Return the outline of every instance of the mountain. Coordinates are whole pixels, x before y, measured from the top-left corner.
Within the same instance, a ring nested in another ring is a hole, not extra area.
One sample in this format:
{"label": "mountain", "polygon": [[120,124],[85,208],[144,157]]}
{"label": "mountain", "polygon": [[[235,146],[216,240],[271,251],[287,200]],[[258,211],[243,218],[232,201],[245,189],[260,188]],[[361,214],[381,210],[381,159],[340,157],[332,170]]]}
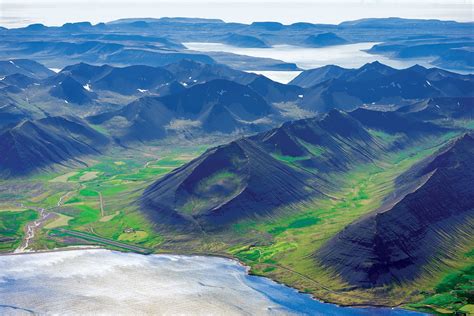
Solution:
{"label": "mountain", "polygon": [[[402,29],[421,28],[425,28],[429,29],[439,27],[449,27],[458,23],[454,21],[446,21],[434,19],[408,19],[396,17],[390,17],[388,18],[366,18],[350,21],[341,22],[339,26],[343,28],[352,27],[360,28],[391,29]],[[469,27],[469,23],[468,22],[466,26]]]}
{"label": "mountain", "polygon": [[277,45],[311,46],[322,47],[347,43],[378,43],[371,48],[370,52],[384,55],[390,58],[429,58],[442,67],[454,70],[472,71],[472,24],[449,21],[420,20],[395,18],[385,19],[372,19],[346,22],[339,25],[329,24],[296,23],[289,25],[269,21],[247,24],[206,19],[186,19],[178,18],[158,19],[136,18],[129,21],[124,20],[93,25],[87,22],[68,23],[60,27],[40,25],[12,29],[0,28],[2,35],[1,58],[29,58],[41,60],[51,67],[61,68],[74,62],[85,62],[97,64],[106,63],[125,66],[136,64],[160,66],[185,58],[210,63],[216,61],[243,70],[297,70],[296,65],[269,58],[252,57],[226,52],[207,52],[199,55],[187,49],[182,43],[190,42],[211,43],[226,43],[243,47],[273,47]]}
{"label": "mountain", "polygon": [[358,69],[343,71],[339,76],[307,88],[300,103],[302,107],[309,110],[323,112],[333,108],[348,110],[364,104],[376,103],[387,104],[402,104],[408,100],[416,100],[440,97],[469,97],[473,95],[474,79],[473,75],[461,75],[434,68],[428,69],[420,66],[416,66],[405,69],[397,70],[377,62],[364,65]]}
{"label": "mountain", "polygon": [[474,211],[474,141],[473,136],[465,135],[442,151],[425,160],[400,176],[396,181],[398,189],[378,210],[348,226],[329,241],[315,254],[315,258],[334,271],[350,284],[359,287],[373,287],[398,284],[407,281],[412,281],[423,274],[430,274],[429,266],[433,264],[443,265],[443,259],[449,259],[456,245],[468,239],[474,228],[471,221]]}
{"label": "mountain", "polygon": [[296,85],[304,88],[308,88],[315,85],[331,79],[339,78],[343,73],[350,71],[351,70],[334,65],[328,65],[322,67],[303,71],[299,75],[289,82],[290,85]]}
{"label": "mountain", "polygon": [[154,51],[143,49],[135,49],[132,48],[128,49],[124,49],[106,56],[103,61],[109,63],[124,65],[130,65],[133,60],[133,64],[146,65],[156,67],[164,66],[171,63],[177,62],[183,59],[187,59],[196,60],[196,61],[210,64],[215,63],[214,59],[207,55],[195,53],[176,52],[165,50]]}
{"label": "mountain", "polygon": [[[354,82],[377,80],[394,74],[398,72],[398,70],[383,64],[377,61],[375,61],[364,65],[357,69],[348,69],[333,65],[329,65],[314,69],[306,70],[299,74],[291,83],[292,84],[303,86],[308,88],[332,79],[340,79],[341,81]],[[419,70],[416,66],[413,70]],[[301,81],[303,85],[297,84]]]}
{"label": "mountain", "polygon": [[264,98],[267,102],[271,103],[276,102],[282,102],[291,101],[299,98],[304,92],[304,91],[300,86],[282,84],[271,80],[264,76],[260,75],[247,85],[251,88]]}
{"label": "mountain", "polygon": [[226,44],[238,47],[260,48],[266,48],[270,47],[270,46],[260,39],[254,36],[232,33],[222,38],[222,42]]}
{"label": "mountain", "polygon": [[[339,79],[350,82],[373,81],[393,75],[398,73],[404,70],[398,70],[396,69],[381,63],[377,61],[373,61],[375,62],[368,63],[364,65],[357,69],[353,69],[350,71],[344,73]],[[416,69],[412,69],[417,71],[420,69],[416,67]]]}
{"label": "mountain", "polygon": [[87,85],[89,89],[98,90],[105,90],[114,92],[125,95],[139,94],[141,92],[158,88],[174,80],[173,75],[165,69],[158,67],[144,66],[140,65],[124,67],[114,67],[106,65],[100,66],[95,66],[82,63],[66,67],[59,74],[67,74],[84,85]]}
{"label": "mountain", "polygon": [[257,75],[238,70],[236,70],[225,65],[215,63],[211,64],[199,62],[188,59],[183,59],[178,62],[164,66],[165,69],[172,73],[176,80],[189,86],[194,84],[207,82],[216,79],[227,79],[242,84],[247,84],[257,77]]}
{"label": "mountain", "polygon": [[154,93],[160,91],[160,95],[164,95],[167,90],[169,85],[174,82],[173,86],[176,87],[176,82],[182,86],[190,86],[217,79],[225,79],[237,82],[243,84],[247,84],[257,77],[257,75],[233,69],[227,66],[219,64],[207,64],[188,59],[183,59],[175,63],[172,63],[162,67],[155,67],[139,65],[123,67],[115,67],[107,65],[98,66],[81,63],[65,67],[59,75],[64,74],[69,75],[75,80],[95,91],[102,90],[112,91],[120,94],[127,95],[139,94],[148,91]]}
{"label": "mountain", "polygon": [[360,108],[350,112],[351,116],[355,118],[366,127],[372,129],[383,131],[390,134],[402,133],[408,135],[412,138],[415,138],[419,136],[425,136],[429,134],[434,134],[446,132],[446,129],[429,122],[423,122],[417,117],[408,116],[399,112],[391,111],[378,111]]}
{"label": "mountain", "polygon": [[331,172],[343,171],[353,164],[370,161],[375,157],[370,151],[380,150],[379,145],[359,122],[344,113],[332,111],[321,119],[308,119],[287,123],[278,128],[250,137],[240,139],[225,145],[210,149],[201,156],[160,179],[146,189],[139,201],[143,210],[157,225],[176,225],[185,230],[194,231],[212,231],[221,230],[231,224],[243,219],[254,218],[271,215],[276,209],[323,195],[332,187],[328,175]]}
{"label": "mountain", "polygon": [[347,44],[349,42],[348,41],[331,32],[326,32],[328,33],[323,33],[315,35],[311,35],[307,37],[304,41],[305,46],[316,47],[325,47],[330,46]]}
{"label": "mountain", "polygon": [[164,137],[166,133],[179,130],[194,129],[210,133],[214,132],[231,133],[240,130],[253,130],[269,125],[264,119],[274,111],[266,101],[250,88],[227,80],[214,80],[190,87],[177,93],[159,97],[143,97],[120,110],[112,112],[107,112],[88,119],[95,124],[106,124],[115,118],[121,118],[126,120],[126,126],[121,132],[119,137],[129,140],[144,140]]}
{"label": "mountain", "polygon": [[27,120],[22,122],[10,128],[3,130],[0,135],[0,147],[2,154],[0,158],[0,174],[4,177],[12,177],[24,175],[40,170],[48,170],[52,168],[56,165],[71,165],[82,163],[79,158],[85,155],[98,154],[108,142],[107,138],[87,125],[85,122],[73,117],[49,117],[33,121]]}
{"label": "mountain", "polygon": [[446,37],[442,38],[430,37],[421,37],[414,39],[401,38],[393,42],[377,44],[372,47],[369,51],[370,53],[383,54],[401,59],[405,58],[409,59],[418,58],[428,58],[432,56],[438,56],[431,64],[452,69],[462,69],[472,71],[474,64],[472,59],[473,55],[473,40],[471,35],[464,37]]}
{"label": "mountain", "polygon": [[6,127],[12,124],[16,124],[21,121],[30,118],[31,114],[30,112],[21,107],[13,100],[5,98],[5,99],[0,97],[1,102],[0,105],[0,133]]}
{"label": "mountain", "polygon": [[266,21],[264,22],[254,22],[248,27],[250,28],[259,30],[270,31],[278,31],[284,29],[284,25],[282,23],[276,22]]}
{"label": "mountain", "polygon": [[1,82],[5,84],[15,86],[22,89],[26,88],[31,85],[34,84],[38,84],[40,80],[32,78],[20,73],[16,73],[7,76],[2,79]]}
{"label": "mountain", "polygon": [[104,90],[108,90],[127,95],[134,94],[143,90],[147,90],[157,88],[174,80],[173,75],[165,69],[154,67],[136,65],[138,66],[130,66],[122,68],[113,68],[105,75],[93,83],[92,87]]}
{"label": "mountain", "polygon": [[66,67],[61,70],[60,74],[66,74],[70,76],[77,81],[84,85],[89,83],[94,82],[100,79],[111,72],[114,68],[108,65],[98,66],[92,65],[85,63],[80,63],[72,65]]}
{"label": "mountain", "polygon": [[472,120],[474,117],[474,97],[441,97],[437,98],[433,98],[414,103],[400,108],[396,111],[408,117],[412,117],[415,119],[428,121],[433,120],[438,120],[461,119]]}
{"label": "mountain", "polygon": [[52,75],[54,75],[54,72],[42,65],[32,60],[24,59],[11,59],[13,60],[0,61],[0,76],[4,77],[9,75],[16,74],[20,74],[36,79],[43,79]]}
{"label": "mountain", "polygon": [[69,76],[64,76],[59,82],[51,88],[49,92],[53,96],[57,98],[62,99],[68,103],[72,103],[80,105],[90,103],[96,98],[96,94],[87,90],[78,82]]}

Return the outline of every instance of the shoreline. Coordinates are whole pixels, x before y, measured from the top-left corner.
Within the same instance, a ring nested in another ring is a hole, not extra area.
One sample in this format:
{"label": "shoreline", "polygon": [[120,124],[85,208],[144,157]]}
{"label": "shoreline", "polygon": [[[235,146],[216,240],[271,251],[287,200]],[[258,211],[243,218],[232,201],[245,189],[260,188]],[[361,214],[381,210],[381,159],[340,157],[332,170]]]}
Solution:
{"label": "shoreline", "polygon": [[275,283],[293,290],[300,294],[309,296],[311,299],[323,304],[330,304],[342,308],[374,308],[397,309],[416,312],[416,311],[404,308],[401,307],[403,303],[397,305],[367,304],[340,304],[324,300],[316,297],[310,293],[304,292],[288,284],[273,279],[267,276],[256,274],[252,272],[252,267],[246,264],[237,258],[221,253],[189,253],[155,252],[148,254],[144,254],[130,251],[130,252],[109,249],[101,246],[81,245],[73,246],[58,248],[43,250],[37,250],[21,252],[16,252],[0,253],[0,257],[7,256],[27,255],[36,254],[45,254],[50,253],[71,251],[90,250],[102,250],[113,251],[123,253],[128,253],[146,256],[153,255],[168,255],[173,256],[196,257],[200,256],[203,257],[211,257],[225,259],[233,261],[245,269],[245,273],[249,276],[264,278],[270,280]]}

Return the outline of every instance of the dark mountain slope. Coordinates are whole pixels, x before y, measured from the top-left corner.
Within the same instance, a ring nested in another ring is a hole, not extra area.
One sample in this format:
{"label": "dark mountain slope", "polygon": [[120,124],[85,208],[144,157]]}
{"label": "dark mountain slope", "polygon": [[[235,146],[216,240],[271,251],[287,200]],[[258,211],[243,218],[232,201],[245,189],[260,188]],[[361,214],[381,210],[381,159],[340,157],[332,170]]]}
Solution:
{"label": "dark mountain slope", "polygon": [[311,35],[307,37],[304,41],[305,46],[316,47],[325,47],[329,46],[346,44],[349,42],[348,41],[331,32],[326,32],[328,33],[323,33],[315,35]]}
{"label": "dark mountain slope", "polygon": [[377,61],[373,61],[375,62],[368,63],[364,65],[357,69],[351,69],[343,73],[339,78],[346,81],[359,81],[374,80],[395,74],[400,71]]}
{"label": "dark mountain slope", "polygon": [[108,65],[98,66],[91,65],[84,63],[77,64],[68,66],[61,70],[60,74],[66,74],[70,76],[77,81],[84,85],[88,83],[94,82],[100,79],[112,71],[113,67]]}
{"label": "dark mountain slope", "polygon": [[50,89],[50,94],[55,97],[65,100],[69,103],[73,103],[81,105],[92,102],[96,98],[96,94],[92,92],[88,91],[78,82],[69,76],[62,76],[59,82]]}
{"label": "dark mountain slope", "polygon": [[413,280],[420,276],[425,265],[439,263],[450,256],[456,244],[472,239],[474,207],[474,142],[473,136],[465,135],[443,151],[417,165],[397,179],[398,190],[382,207],[370,215],[350,225],[334,237],[316,254],[316,258],[339,274],[344,280],[353,285],[361,287],[379,286]]}
{"label": "dark mountain slope", "polygon": [[91,65],[84,63],[74,64],[63,69],[59,75],[67,75],[84,85],[88,84],[90,88],[96,90],[106,90],[125,95],[139,94],[142,91],[146,91],[161,88],[175,79],[173,75],[164,68],[139,65],[124,67],[113,67],[108,65],[98,66]]}
{"label": "dark mountain slope", "polygon": [[224,65],[218,64],[209,64],[187,59],[183,59],[178,62],[161,67],[155,67],[139,65],[124,67],[114,67],[107,65],[97,66],[81,63],[65,67],[58,76],[67,75],[84,85],[88,84],[95,90],[107,90],[127,95],[139,93],[139,91],[149,90],[154,93],[166,94],[167,86],[174,82],[178,83],[183,86],[191,86],[217,79],[226,79],[243,84],[247,84],[256,78],[257,75],[236,70]]}
{"label": "dark mountain slope", "polygon": [[411,117],[415,119],[429,121],[429,120],[466,119],[474,119],[474,97],[441,97],[421,101],[410,105],[405,106],[397,110],[397,112],[402,113],[408,117]]}
{"label": "dark mountain slope", "polygon": [[128,124],[122,132],[121,138],[132,140],[136,139],[143,140],[163,137],[166,133],[166,128],[171,129],[176,128],[180,130],[180,126],[187,125],[191,128],[198,128],[206,132],[222,132],[227,133],[242,129],[252,129],[256,128],[254,121],[263,118],[272,113],[272,108],[256,93],[248,87],[226,80],[214,80],[206,83],[197,85],[177,93],[160,97],[144,97],[130,104],[118,111],[106,113],[90,118],[91,122],[98,124],[106,123],[114,118],[121,117],[126,119]]}
{"label": "dark mountain slope", "polygon": [[185,83],[188,85],[192,85],[218,79],[227,79],[242,84],[247,84],[257,77],[257,75],[238,70],[233,69],[225,65],[219,64],[213,64],[203,63],[188,59],[184,59],[178,62],[162,67],[171,72],[177,81]]}
{"label": "dark mountain slope", "polygon": [[283,161],[289,158],[295,160],[294,164],[311,172],[315,171],[320,174],[343,171],[347,170],[354,164],[371,161],[382,147],[378,144],[359,122],[345,113],[336,110],[332,110],[322,118],[307,119],[286,123],[280,127],[251,137],[261,143],[266,151]]}
{"label": "dark mountain slope", "polygon": [[50,76],[55,74],[54,72],[42,65],[32,60],[24,59],[11,59],[13,60],[0,61],[0,76],[6,76],[14,74],[21,74],[32,78],[39,79],[43,79]]}
{"label": "dark mountain slope", "polygon": [[3,98],[0,96],[1,103],[0,108],[0,133],[3,128],[12,124],[16,124],[23,120],[31,117],[31,113],[27,110],[20,106],[13,100],[7,98]]}
{"label": "dark mountain slope", "polygon": [[182,225],[191,231],[200,228],[207,231],[222,229],[225,225],[245,217],[269,214],[273,209],[305,198],[309,192],[316,193],[315,189],[306,186],[307,176],[279,162],[267,154],[251,141],[246,138],[229,144],[209,150],[199,158],[173,172],[151,186],[145,191],[141,199],[142,206],[156,223],[165,223]]}
{"label": "dark mountain slope", "polygon": [[390,104],[399,104],[409,100],[417,100],[438,97],[463,97],[472,96],[474,92],[474,77],[467,75],[461,75],[434,69],[426,69],[420,66],[399,70],[374,62],[357,69],[344,72],[336,78],[330,79],[307,89],[300,104],[304,108],[315,111],[326,111],[331,108],[350,109],[363,104],[375,103]]}
{"label": "dark mountain slope", "polygon": [[333,111],[322,119],[310,119],[291,122],[273,130],[211,149],[198,158],[174,171],[147,188],[139,201],[144,212],[150,216],[156,223],[178,225],[184,229],[210,231],[223,229],[227,226],[242,219],[265,216],[275,212],[278,208],[288,206],[296,202],[303,202],[322,195],[334,185],[329,180],[329,173],[346,170],[351,164],[370,161],[374,157],[372,152],[380,148],[359,122],[344,113]]}
{"label": "dark mountain slope", "polygon": [[288,83],[291,85],[296,85],[304,88],[308,88],[315,85],[323,82],[330,79],[340,78],[339,77],[346,72],[351,70],[334,65],[328,65],[322,67],[303,71],[295,78]]}
{"label": "dark mountain slope", "polygon": [[147,90],[159,87],[174,80],[173,74],[162,68],[137,65],[139,66],[132,66],[121,68],[114,68],[104,76],[93,83],[92,87],[104,90],[108,90],[127,95],[133,94],[139,92],[139,90]]}
{"label": "dark mountain slope", "polygon": [[362,123],[365,127],[383,131],[391,134],[402,133],[415,137],[430,134],[434,134],[444,132],[447,130],[432,123],[422,121],[413,117],[409,117],[398,112],[389,111],[385,112],[381,111],[377,111],[360,108],[350,112],[350,115]]}
{"label": "dark mountain slope", "polygon": [[7,76],[2,80],[2,83],[9,85],[15,86],[22,89],[26,88],[31,85],[37,83],[39,83],[39,80],[27,76],[19,73],[15,73]]}
{"label": "dark mountain slope", "polygon": [[240,34],[232,33],[223,37],[221,40],[223,43],[238,47],[261,48],[266,48],[271,47],[267,44],[262,40],[254,36]]}
{"label": "dark mountain slope", "polygon": [[68,117],[47,117],[47,118],[31,121],[24,121],[13,127],[5,130],[0,135],[0,151],[2,154],[0,157],[0,174],[5,177],[25,175],[34,171],[47,169],[56,164],[65,164],[69,162],[79,163],[78,157],[86,155],[99,153],[99,149],[108,143],[108,139],[103,135],[91,128],[84,122],[76,118]]}
{"label": "dark mountain slope", "polygon": [[303,95],[304,91],[301,87],[293,85],[288,85],[279,83],[271,80],[264,76],[260,75],[247,85],[250,87],[265,99],[268,103],[279,102],[283,102],[298,99],[299,96]]}

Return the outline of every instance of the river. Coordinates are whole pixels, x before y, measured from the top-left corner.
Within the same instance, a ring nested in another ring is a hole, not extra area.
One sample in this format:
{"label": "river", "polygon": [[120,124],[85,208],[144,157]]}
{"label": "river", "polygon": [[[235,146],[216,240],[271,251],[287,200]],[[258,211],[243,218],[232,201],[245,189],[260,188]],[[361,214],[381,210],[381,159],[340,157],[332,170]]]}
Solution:
{"label": "river", "polygon": [[262,277],[248,276],[246,268],[235,261],[217,257],[168,255],[143,255],[98,249],[89,249],[0,256],[0,315],[11,315],[32,313],[45,314],[161,314],[174,315],[178,314],[195,315],[292,315],[421,315],[400,309],[380,308],[349,308],[320,302],[306,295]]}

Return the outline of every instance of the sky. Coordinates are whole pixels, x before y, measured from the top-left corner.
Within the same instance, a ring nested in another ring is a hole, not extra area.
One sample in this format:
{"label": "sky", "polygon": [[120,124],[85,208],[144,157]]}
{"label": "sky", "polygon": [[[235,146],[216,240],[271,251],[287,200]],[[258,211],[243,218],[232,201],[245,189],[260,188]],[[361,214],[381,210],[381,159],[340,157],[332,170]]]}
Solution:
{"label": "sky", "polygon": [[298,22],[327,23],[336,24],[343,21],[374,17],[390,17],[395,16],[407,18],[432,18],[445,20],[468,21],[473,21],[473,0],[297,0],[291,1],[273,0],[156,0],[0,0],[0,25],[7,27],[19,27],[34,23],[42,23],[46,25],[61,25],[67,22],[89,21],[93,23],[106,22],[120,18],[135,17],[191,17],[218,18],[228,22],[236,22],[249,23],[256,21],[277,21],[287,24]]}

